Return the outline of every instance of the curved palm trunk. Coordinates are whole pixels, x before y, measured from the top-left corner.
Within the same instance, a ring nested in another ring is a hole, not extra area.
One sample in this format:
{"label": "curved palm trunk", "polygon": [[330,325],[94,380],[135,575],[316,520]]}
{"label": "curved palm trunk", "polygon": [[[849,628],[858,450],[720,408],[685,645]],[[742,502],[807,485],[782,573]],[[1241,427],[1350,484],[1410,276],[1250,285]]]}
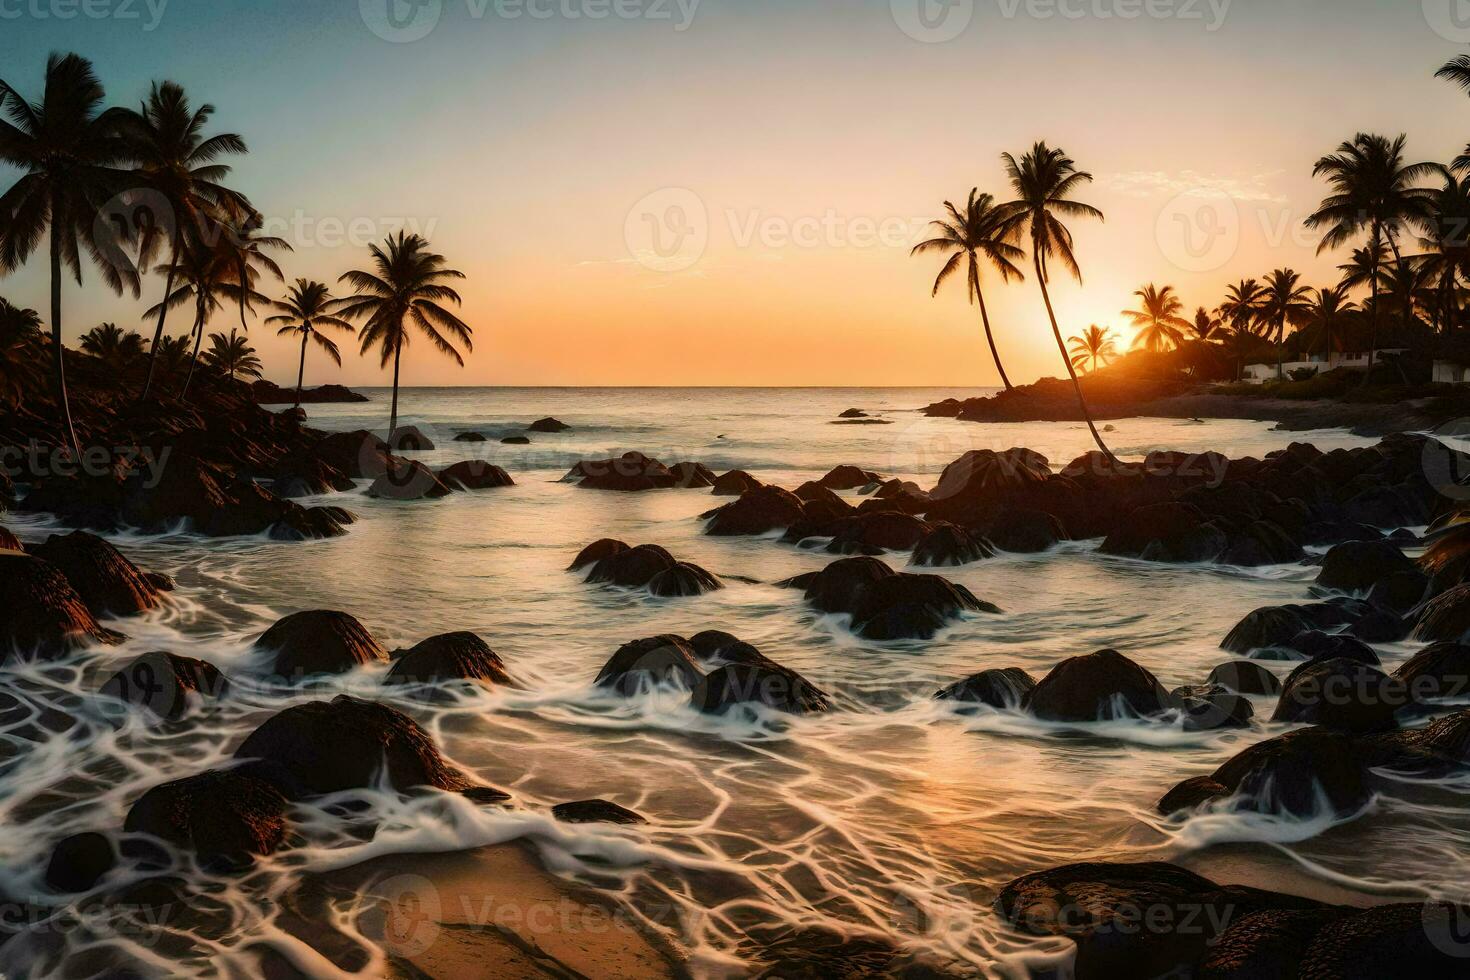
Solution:
{"label": "curved palm trunk", "polygon": [[140,402],[145,402],[148,398],[154,381],[159,351],[165,327],[168,309],[168,302],[171,295],[175,279],[175,271],[178,260],[178,250],[176,245],[171,248],[170,264],[166,278],[165,293],[155,329],[155,333],[150,351],[148,372],[144,388],[140,396]]}
{"label": "curved palm trunk", "polygon": [[388,439],[390,451],[394,448],[393,440],[397,427],[399,381],[401,353],[401,344],[395,344],[393,387],[391,404],[390,425]]}
{"label": "curved palm trunk", "polygon": [[1370,345],[1368,367],[1362,383],[1364,387],[1369,384],[1376,362],[1376,351],[1379,331],[1380,313],[1379,291],[1380,275],[1379,247],[1382,233],[1381,227],[1375,222],[1371,244],[1373,258],[1370,282],[1371,322]]}
{"label": "curved palm trunk", "polygon": [[81,454],[69,404],[62,340],[62,272],[61,229],[64,222],[58,208],[53,203],[50,250],[51,294],[51,309],[55,395],[64,430],[63,434],[73,454],[73,459],[80,459]]}
{"label": "curved palm trunk", "polygon": [[1278,351],[1278,381],[1284,380],[1284,340],[1285,316],[1283,315],[1278,324],[1277,333],[1278,337],[1277,341]]}
{"label": "curved palm trunk", "polygon": [[196,369],[202,343],[205,315],[202,302],[198,310],[194,329],[195,343],[191,359],[190,366],[181,394],[181,400],[186,400],[191,383]]}
{"label": "curved palm trunk", "polygon": [[982,318],[983,327],[993,360],[1004,386],[1007,391],[1013,390],[1013,386],[1008,377],[999,355],[988,316],[988,312],[975,270],[974,257],[971,257],[971,286],[979,306]]}
{"label": "curved palm trunk", "polygon": [[1041,261],[1039,250],[1033,247],[1035,266],[1039,283],[1055,340],[1076,392],[1078,401],[1087,425],[1097,446],[1109,461],[1116,463],[1117,459],[1101,438],[1090,413],[1075,370],[1067,353],[1065,344],[1061,336],[1046,284],[1046,277]]}
{"label": "curved palm trunk", "polygon": [[303,332],[298,372],[298,382],[296,388],[296,396],[295,409],[299,410],[301,406],[301,402],[304,376],[304,363],[307,345],[310,336],[309,329]]}

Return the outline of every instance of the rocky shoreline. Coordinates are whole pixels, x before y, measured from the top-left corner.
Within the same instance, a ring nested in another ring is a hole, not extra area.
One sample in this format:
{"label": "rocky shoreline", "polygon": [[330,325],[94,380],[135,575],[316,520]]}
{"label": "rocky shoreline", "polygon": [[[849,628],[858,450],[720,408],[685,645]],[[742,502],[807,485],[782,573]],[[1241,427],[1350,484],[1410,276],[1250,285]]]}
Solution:
{"label": "rocky shoreline", "polygon": [[371,401],[368,397],[341,385],[329,384],[313,388],[305,388],[298,394],[294,388],[283,388],[268,380],[258,380],[252,384],[251,391],[257,404],[270,406],[281,405],[295,405],[299,399],[301,404],[359,403]]}

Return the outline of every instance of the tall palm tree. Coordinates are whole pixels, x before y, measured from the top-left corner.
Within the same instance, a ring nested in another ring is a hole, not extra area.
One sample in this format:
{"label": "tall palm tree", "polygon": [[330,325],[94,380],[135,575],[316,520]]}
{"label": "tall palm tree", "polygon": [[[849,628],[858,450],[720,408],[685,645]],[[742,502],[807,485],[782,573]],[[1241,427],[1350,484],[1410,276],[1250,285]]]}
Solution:
{"label": "tall palm tree", "polygon": [[1305,316],[1305,323],[1322,337],[1323,349],[1328,369],[1331,369],[1331,357],[1336,347],[1336,341],[1358,306],[1348,298],[1345,287],[1339,286],[1328,289],[1318,289],[1310,301]]}
{"label": "tall palm tree", "polygon": [[11,271],[23,264],[50,229],[51,330],[55,396],[65,442],[75,454],[81,455],[67,392],[62,327],[62,266],[67,265],[80,285],[83,273],[82,248],[86,249],[105,282],[114,292],[139,291],[139,275],[121,247],[125,232],[110,222],[97,220],[102,207],[126,188],[129,149],[118,133],[118,110],[101,111],[105,93],[89,62],[75,54],[52,54],[47,61],[43,96],[38,103],[27,102],[14,87],[0,79],[0,109],[11,121],[0,120],[0,161],[25,172],[0,198],[0,271]]}
{"label": "tall palm tree", "polygon": [[393,390],[389,432],[390,445],[395,442],[401,358],[402,350],[410,343],[411,326],[428,338],[437,349],[463,367],[464,359],[454,345],[457,340],[468,352],[473,350],[472,329],[440,304],[461,305],[460,295],[445,282],[466,278],[462,272],[448,268],[444,257],[430,251],[429,243],[418,234],[408,235],[401,231],[380,245],[371,245],[372,269],[350,271],[339,278],[356,290],[356,295],[342,300],[336,313],[345,320],[365,319],[359,335],[361,353],[377,347],[381,354],[381,367],[393,362]]}
{"label": "tall palm tree", "polygon": [[1189,331],[1192,339],[1200,343],[1214,343],[1221,339],[1225,328],[1224,318],[1217,312],[1213,312],[1202,306],[1197,308],[1193,321],[1189,326]]}
{"label": "tall palm tree", "polygon": [[1087,369],[1094,374],[1099,367],[1117,356],[1117,349],[1110,330],[1091,324],[1082,335],[1069,338],[1072,365],[1079,370]]}
{"label": "tall palm tree", "polygon": [[998,373],[1007,391],[1013,388],[1003,367],[993,335],[981,286],[981,268],[988,264],[998,269],[1003,282],[1025,278],[1015,262],[1024,259],[1024,252],[1012,243],[1016,236],[1017,226],[1014,214],[996,203],[992,195],[979,193],[976,187],[970,193],[966,207],[962,213],[951,201],[944,202],[949,217],[932,222],[936,237],[921,243],[913,249],[912,255],[933,251],[951,253],[934,283],[932,295],[937,296],[940,286],[965,262],[967,269],[967,285],[970,304],[978,304],[987,341]]}
{"label": "tall palm tree", "polygon": [[1420,258],[1426,282],[1434,291],[1433,315],[1435,330],[1447,333],[1453,330],[1460,322],[1460,279],[1470,277],[1470,226],[1470,178],[1458,179],[1453,176],[1447,176],[1442,187],[1435,192],[1431,207],[1431,219],[1425,223],[1419,245],[1423,252]]}
{"label": "tall palm tree", "polygon": [[169,377],[181,372],[189,365],[192,340],[191,334],[174,337],[165,337],[159,347],[158,365],[160,378]]}
{"label": "tall palm tree", "polygon": [[1123,314],[1138,331],[1134,344],[1134,348],[1142,348],[1154,353],[1159,353],[1178,346],[1184,338],[1184,332],[1190,329],[1190,323],[1181,316],[1184,306],[1171,286],[1158,287],[1153,284],[1149,284],[1133,294],[1141,299],[1142,310],[1124,311]]}
{"label": "tall palm tree", "polygon": [[38,341],[41,335],[41,319],[35,310],[17,308],[7,300],[0,298],[0,401],[19,408],[26,388],[35,379]]}
{"label": "tall palm tree", "polygon": [[1287,325],[1299,326],[1304,323],[1309,312],[1312,292],[1308,287],[1300,285],[1300,274],[1290,269],[1277,269],[1265,278],[1261,317],[1263,321],[1273,326],[1278,357],[1277,380],[1284,379],[1284,345]]}
{"label": "tall palm tree", "polygon": [[1228,287],[1226,297],[1218,308],[1219,315],[1230,325],[1232,330],[1253,330],[1260,321],[1261,311],[1265,301],[1265,289],[1254,279],[1245,279]]}
{"label": "tall palm tree", "polygon": [[144,342],[142,336],[132,331],[124,331],[111,322],[99,325],[80,338],[80,350],[100,359],[110,365],[118,367],[126,366],[144,354]]}
{"label": "tall palm tree", "polygon": [[289,290],[285,299],[274,303],[274,307],[283,312],[267,319],[266,324],[281,324],[276,335],[300,334],[301,346],[295,408],[300,408],[304,377],[304,365],[309,341],[314,341],[340,368],[342,360],[338,345],[319,331],[323,327],[353,331],[352,325],[332,313],[338,302],[331,297],[329,287],[323,283],[299,278]]}
{"label": "tall palm tree", "polygon": [[1333,191],[1306,221],[1307,227],[1326,229],[1317,252],[1340,247],[1367,231],[1369,255],[1371,261],[1370,294],[1375,300],[1371,309],[1371,336],[1368,371],[1363,382],[1369,382],[1376,358],[1380,313],[1377,297],[1384,243],[1401,259],[1396,236],[1402,225],[1420,223],[1428,214],[1432,192],[1414,184],[1426,177],[1444,173],[1444,168],[1434,163],[1404,164],[1405,136],[1390,140],[1385,136],[1361,133],[1339,147],[1337,153],[1321,158],[1314,167],[1314,176],[1326,177]]}
{"label": "tall palm tree", "polygon": [[[145,230],[140,239],[140,263],[146,265],[161,253],[168,269],[163,295],[169,296],[175,287],[172,272],[178,268],[184,247],[208,246],[224,233],[221,222],[241,219],[251,211],[247,198],[220,183],[229,175],[231,167],[217,162],[221,157],[247,153],[245,141],[231,132],[208,136],[203,133],[216,109],[208,103],[193,110],[183,88],[175,82],[154,83],[148,98],[136,112],[129,112],[123,129],[137,162],[138,176],[154,205],[168,213],[160,215]],[[155,377],[159,346],[163,338],[169,303],[160,303],[152,342],[148,375],[141,396],[146,401]]]}
{"label": "tall palm tree", "polygon": [[1082,413],[1095,442],[1108,461],[1116,462],[1116,458],[1101,438],[1088,407],[1061,333],[1047,287],[1049,261],[1054,258],[1081,283],[1082,275],[1074,253],[1072,235],[1060,218],[1068,217],[1104,219],[1098,208],[1071,199],[1072,193],[1093,180],[1092,174],[1078,171],[1073,161],[1062,151],[1039,142],[1018,160],[1009,153],[1001,155],[1017,198],[1007,209],[1016,213],[1017,229],[1029,231],[1034,267],[1057,347],[1072,381]]}
{"label": "tall palm tree", "polygon": [[235,381],[237,375],[258,378],[262,376],[262,363],[257,353],[245,337],[240,336],[233,327],[228,337],[222,333],[214,333],[210,334],[211,348],[203,354],[207,364],[227,374],[231,381]]}

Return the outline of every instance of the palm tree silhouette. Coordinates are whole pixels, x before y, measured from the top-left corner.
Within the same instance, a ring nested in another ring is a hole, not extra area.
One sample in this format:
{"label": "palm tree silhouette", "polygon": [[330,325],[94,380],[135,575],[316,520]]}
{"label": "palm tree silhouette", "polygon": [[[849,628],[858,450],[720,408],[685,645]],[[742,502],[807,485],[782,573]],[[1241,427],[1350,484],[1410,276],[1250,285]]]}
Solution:
{"label": "palm tree silhouette", "polygon": [[[225,233],[220,222],[240,219],[252,212],[247,198],[221,184],[232,168],[217,162],[223,156],[248,152],[243,138],[230,132],[206,137],[203,132],[216,109],[208,103],[193,111],[182,87],[167,80],[153,85],[148,98],[136,112],[128,112],[123,130],[130,145],[144,189],[154,196],[152,204],[167,213],[157,215],[139,238],[140,264],[147,265],[162,251],[168,272],[163,295],[173,293],[174,279],[184,248],[210,246]],[[140,397],[146,401],[152,386],[170,304],[161,302],[151,348],[148,374]]]}
{"label": "palm tree silhouette", "polygon": [[1306,219],[1307,228],[1326,228],[1317,253],[1342,246],[1366,231],[1368,236],[1368,256],[1371,261],[1370,286],[1372,298],[1369,362],[1364,384],[1370,380],[1376,360],[1380,315],[1378,296],[1382,262],[1382,247],[1386,244],[1393,252],[1396,260],[1402,258],[1395,238],[1400,225],[1422,222],[1428,215],[1432,191],[1414,186],[1421,179],[1446,172],[1442,166],[1432,163],[1404,164],[1405,136],[1390,140],[1382,135],[1360,134],[1339,146],[1337,153],[1321,158],[1314,167],[1314,175],[1327,178],[1333,193],[1323,200],[1317,211]]}
{"label": "palm tree silhouette", "polygon": [[55,396],[66,445],[79,456],[80,450],[68,398],[62,337],[62,265],[67,265],[80,285],[83,271],[82,249],[90,255],[108,287],[119,294],[127,289],[138,295],[139,273],[121,248],[128,232],[99,217],[100,208],[127,188],[128,147],[119,134],[119,110],[100,111],[106,94],[90,62],[74,54],[49,56],[42,99],[33,105],[13,87],[0,79],[0,109],[12,122],[0,122],[0,161],[25,172],[0,199],[0,271],[11,271],[22,265],[50,229],[51,331]]}
{"label": "palm tree silhouette", "polygon": [[381,367],[393,362],[393,389],[388,442],[395,445],[401,355],[410,338],[410,324],[429,339],[437,349],[463,367],[465,361],[452,342],[456,340],[468,351],[473,351],[472,330],[440,303],[461,304],[460,295],[444,281],[464,279],[464,273],[446,267],[445,257],[431,252],[427,241],[418,234],[408,235],[401,231],[370,249],[373,260],[371,271],[353,270],[339,277],[357,291],[355,295],[340,301],[337,314],[346,320],[366,319],[359,336],[361,354],[376,347],[381,353]]}
{"label": "palm tree silhouette", "polygon": [[1197,308],[1193,321],[1188,327],[1193,340],[1202,343],[1214,343],[1220,339],[1225,329],[1224,318],[1217,312],[1213,312],[1202,306]]}
{"label": "palm tree silhouette", "polygon": [[1256,330],[1261,321],[1261,314],[1265,299],[1265,291],[1255,279],[1245,279],[1228,287],[1226,297],[1217,310],[1230,329],[1227,346],[1235,356],[1237,369],[1235,377],[1238,382],[1243,372],[1244,359],[1254,348],[1259,339]]}
{"label": "palm tree silhouette", "polygon": [[319,331],[323,327],[353,331],[351,324],[333,314],[337,301],[331,298],[329,286],[321,282],[298,279],[290,289],[285,299],[274,303],[275,308],[281,310],[281,314],[267,318],[266,324],[282,324],[276,335],[300,334],[301,346],[295,407],[300,409],[304,375],[304,367],[308,341],[315,341],[340,368],[342,360],[338,345]]}
{"label": "palm tree silhouette", "polygon": [[1432,214],[1418,243],[1424,253],[1419,257],[1426,284],[1434,290],[1434,326],[1437,332],[1448,333],[1459,325],[1460,317],[1460,276],[1470,274],[1470,199],[1470,178],[1460,179],[1446,175],[1443,186],[1436,191],[1431,204]]}
{"label": "palm tree silhouette", "polygon": [[1331,366],[1331,356],[1336,347],[1335,341],[1348,321],[1350,314],[1356,311],[1356,304],[1347,298],[1346,288],[1339,286],[1334,288],[1317,290],[1305,314],[1306,325],[1322,335],[1323,349],[1329,370]]}
{"label": "palm tree silhouette", "polygon": [[970,304],[978,304],[987,341],[998,373],[1007,391],[1013,388],[1003,366],[993,335],[981,286],[981,265],[988,264],[999,270],[1003,282],[1009,282],[1011,278],[1024,279],[1024,275],[1014,262],[1025,258],[1024,252],[1012,243],[1018,229],[1014,213],[997,204],[992,195],[979,193],[976,187],[970,193],[965,210],[961,212],[952,202],[944,202],[949,217],[931,222],[936,237],[916,245],[911,254],[916,255],[931,251],[952,253],[936,278],[931,296],[936,296],[944,282],[966,262],[969,300]]}
{"label": "palm tree silhouette", "polygon": [[1274,326],[1278,357],[1277,380],[1284,378],[1284,344],[1287,324],[1301,325],[1309,314],[1312,291],[1307,287],[1300,285],[1300,274],[1290,269],[1277,269],[1266,277],[1261,312],[1262,320]]}
{"label": "palm tree silhouette", "polygon": [[1157,287],[1151,283],[1133,294],[1141,299],[1142,310],[1122,312],[1138,331],[1133,347],[1159,353],[1177,347],[1182,343],[1185,331],[1190,330],[1190,322],[1181,316],[1184,306],[1171,286]]}
{"label": "palm tree silhouette", "polygon": [[27,385],[33,381],[36,374],[37,348],[41,333],[41,319],[36,311],[16,307],[0,296],[0,400],[17,408],[21,405]]}
{"label": "palm tree silhouette", "polygon": [[1069,338],[1072,365],[1080,371],[1090,365],[1090,372],[1095,373],[1101,365],[1117,357],[1117,350],[1110,330],[1091,324],[1082,335]]}
{"label": "palm tree silhouette", "polygon": [[1058,349],[1073,384],[1082,413],[1095,442],[1109,462],[1117,459],[1102,440],[1091,415],[1058,325],[1048,290],[1048,261],[1054,258],[1081,283],[1082,275],[1074,254],[1072,235],[1058,216],[1103,219],[1102,212],[1092,206],[1070,199],[1072,193],[1093,179],[1091,174],[1077,171],[1073,161],[1060,150],[1051,149],[1043,142],[1039,142],[1018,161],[1009,152],[1001,155],[1018,200],[1007,206],[1015,215],[1017,228],[1029,231],[1037,278]]}
{"label": "palm tree silhouette", "polygon": [[80,349],[84,352],[98,358],[115,367],[125,367],[144,354],[144,342],[142,336],[133,331],[124,331],[111,322],[99,325],[80,338]]}
{"label": "palm tree silhouette", "polygon": [[237,375],[258,378],[262,375],[262,363],[255,350],[244,336],[240,336],[233,328],[228,336],[221,333],[210,334],[211,347],[204,355],[206,363],[227,374],[231,381],[235,381]]}

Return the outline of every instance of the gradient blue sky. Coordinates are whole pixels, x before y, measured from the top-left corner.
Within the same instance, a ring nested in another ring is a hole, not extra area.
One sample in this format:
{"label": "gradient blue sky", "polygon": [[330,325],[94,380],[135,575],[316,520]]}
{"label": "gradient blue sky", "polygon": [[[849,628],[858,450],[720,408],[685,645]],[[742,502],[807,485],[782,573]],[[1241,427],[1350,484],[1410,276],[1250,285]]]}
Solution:
{"label": "gradient blue sky", "polygon": [[[366,261],[366,249],[334,235],[353,222],[369,238],[409,221],[467,274],[465,317],[476,330],[476,351],[462,371],[419,344],[405,367],[406,384],[993,384],[996,379],[961,291],[928,298],[936,262],[906,256],[920,223],[976,184],[1004,196],[998,154],[1043,138],[1063,147],[1098,178],[1086,198],[1108,213],[1105,225],[1075,227],[1086,285],[1058,284],[1058,308],[1069,335],[1094,322],[1120,327],[1133,290],[1150,281],[1176,285],[1189,307],[1217,304],[1225,282],[1289,264],[1326,286],[1339,256],[1316,257],[1311,242],[1290,233],[1321,196],[1311,163],[1360,129],[1409,134],[1412,158],[1446,160],[1470,142],[1470,98],[1432,77],[1436,67],[1469,47],[1415,0],[1233,0],[1215,32],[1208,2],[1191,5],[1204,19],[1096,17],[1131,0],[1068,0],[1084,17],[1046,16],[1047,0],[976,0],[969,28],[948,43],[921,43],[899,29],[889,0],[701,0],[687,31],[664,19],[509,19],[468,0],[443,0],[436,29],[414,43],[389,43],[368,30],[358,0],[170,0],[153,30],[144,0],[121,0],[138,18],[55,18],[69,0],[0,0],[0,77],[35,94],[49,50],[76,51],[94,60],[114,102],[136,104],[152,79],[172,78],[217,107],[216,127],[242,133],[253,151],[236,163],[235,182],[299,249],[282,260],[288,275],[328,279]],[[695,264],[671,273],[640,263],[638,202],[667,187],[691,193],[707,216],[708,244]],[[1061,370],[1033,282],[989,289],[1000,346],[1019,381]],[[65,294],[68,337],[107,319],[138,328],[144,303],[107,295],[94,280]],[[1201,259],[1179,251],[1186,225],[1222,215],[1240,239]],[[376,361],[352,356],[343,370],[313,359],[307,381],[382,382]],[[45,310],[42,261],[0,283],[0,295]],[[295,352],[260,327],[251,332],[273,378],[294,381]],[[897,230],[889,243],[864,241],[872,226]],[[813,243],[792,244],[786,232],[816,229]]]}

